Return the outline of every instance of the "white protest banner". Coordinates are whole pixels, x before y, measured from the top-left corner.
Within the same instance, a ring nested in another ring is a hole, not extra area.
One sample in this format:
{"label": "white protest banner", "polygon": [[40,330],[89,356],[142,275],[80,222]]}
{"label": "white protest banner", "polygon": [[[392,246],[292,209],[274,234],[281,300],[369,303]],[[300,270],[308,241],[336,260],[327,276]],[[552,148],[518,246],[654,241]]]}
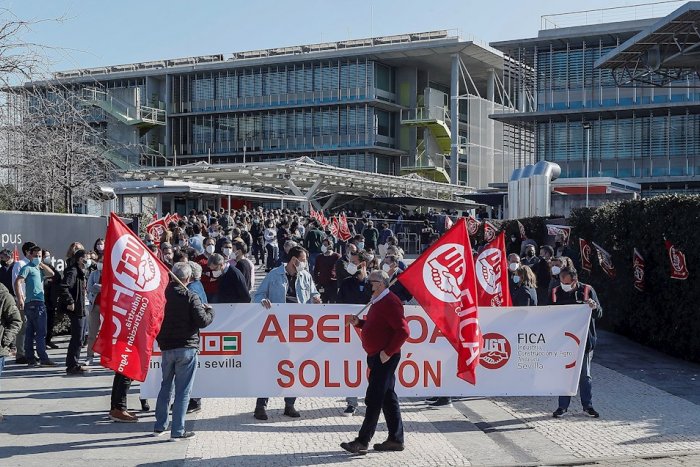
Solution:
{"label": "white protest banner", "polygon": [[[367,376],[366,355],[362,348],[358,330],[345,324],[347,317],[359,311],[360,305],[317,305],[277,304],[267,311],[259,304],[214,305],[216,313],[214,322],[201,332],[200,356],[191,397],[364,396]],[[515,396],[572,395],[576,393],[591,311],[587,305],[560,305],[543,307],[504,307],[479,309],[483,341],[480,365],[477,369],[477,384],[473,386],[456,377],[457,353],[437,329],[420,306],[405,306],[405,314],[410,326],[410,337],[402,349],[402,360],[398,367],[396,390],[400,397],[425,396]],[[141,398],[156,398],[161,383],[160,352],[155,348],[146,380],[141,386]]]}

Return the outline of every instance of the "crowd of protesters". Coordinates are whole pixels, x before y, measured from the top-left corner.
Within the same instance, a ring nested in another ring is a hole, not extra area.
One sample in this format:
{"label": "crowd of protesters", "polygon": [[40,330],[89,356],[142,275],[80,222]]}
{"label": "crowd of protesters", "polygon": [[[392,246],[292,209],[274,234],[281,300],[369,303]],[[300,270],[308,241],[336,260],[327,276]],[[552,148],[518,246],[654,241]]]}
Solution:
{"label": "crowd of protesters", "polygon": [[[158,238],[148,233],[142,236],[144,243],[172,271],[174,278],[168,287],[164,322],[157,340],[162,353],[163,380],[156,407],[155,436],[165,432],[172,411],[171,438],[176,439],[194,436],[184,426],[185,414],[201,410],[201,400],[189,398],[196,366],[199,330],[213,322],[211,303],[259,303],[267,309],[275,303],[311,303],[368,304],[377,309],[408,303],[413,298],[396,279],[407,267],[396,233],[404,221],[420,222],[420,251],[424,251],[439,238],[447,211],[424,214],[370,211],[358,212],[346,211],[350,239],[341,241],[300,210],[245,208],[190,213],[167,225]],[[58,366],[48,355],[45,348],[58,348],[52,340],[55,317],[63,313],[69,317],[70,341],[66,350],[65,369],[67,376],[83,375],[95,361],[93,347],[100,325],[100,300],[104,239],[99,238],[89,250],[77,242],[70,245],[66,254],[66,269],[60,273],[52,264],[52,253],[29,241],[22,245],[22,259],[15,260],[9,250],[0,251],[0,301],[2,345],[0,349],[0,375],[6,358],[15,354],[15,363],[33,366]],[[592,287],[578,282],[575,266],[561,241],[554,248],[544,245],[539,248],[531,241],[524,241],[520,252],[508,255],[511,296],[514,306],[587,302],[599,317],[602,310]],[[109,417],[116,422],[136,422],[138,416],[127,410],[126,397],[132,380],[115,372]],[[584,411],[597,418],[591,402],[590,361],[595,343],[595,320],[592,319],[581,382]],[[392,405],[392,437],[375,450],[403,450],[403,435],[397,403]],[[355,452],[365,450],[377,421],[368,422],[356,441],[344,444]],[[378,416],[378,398],[390,396],[393,385],[382,392],[374,385],[367,412]],[[383,355],[374,365],[398,361],[398,352],[406,336],[397,335],[390,355]],[[258,398],[253,414],[256,419],[267,420],[267,398]],[[295,407],[295,398],[285,398],[284,415],[294,418],[302,416]],[[348,396],[343,414],[350,417],[357,412],[358,399]],[[570,399],[561,398],[554,417],[565,414]],[[431,398],[431,405],[450,405],[450,398]],[[79,359],[82,347],[87,347],[86,361]],[[377,384],[384,385],[391,376],[388,372]],[[142,411],[151,410],[147,401],[141,400]],[[363,319],[351,323],[359,327],[367,325]],[[391,292],[390,302],[377,303]],[[258,284],[256,277],[264,272],[266,277]],[[364,334],[377,325],[370,322]]]}

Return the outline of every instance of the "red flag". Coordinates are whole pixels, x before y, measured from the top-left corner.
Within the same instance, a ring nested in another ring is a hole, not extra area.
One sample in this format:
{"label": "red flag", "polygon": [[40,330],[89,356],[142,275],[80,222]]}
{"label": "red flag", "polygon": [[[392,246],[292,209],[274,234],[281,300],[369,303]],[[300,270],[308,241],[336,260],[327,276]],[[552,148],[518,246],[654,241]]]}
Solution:
{"label": "red flag", "polygon": [[151,223],[146,226],[147,233],[153,236],[155,245],[160,245],[160,240],[162,235],[167,229],[167,224],[166,217],[163,217]]}
{"label": "red flag", "polygon": [[636,248],[634,248],[633,259],[634,286],[639,292],[644,292],[645,288],[645,282],[644,278],[645,270],[645,262],[643,258]]}
{"label": "red flag", "polygon": [[13,252],[13,261],[16,262],[20,260],[18,248],[16,244],[15,244]]}
{"label": "red flag", "polygon": [[686,264],[685,255],[668,240],[665,241],[665,242],[671,265],[671,279],[685,280],[688,278],[689,274]]}
{"label": "red flag", "polygon": [[475,261],[476,276],[477,280],[478,302],[478,306],[512,306],[511,298],[509,288],[507,257],[505,246],[505,232],[501,232],[493,241],[486,245]]}
{"label": "red flag", "polygon": [[338,220],[336,216],[333,216],[332,219],[330,226],[330,232],[334,237],[338,237],[339,235],[339,224]]}
{"label": "red flag", "polygon": [[556,236],[557,235],[562,235],[563,239],[563,243],[568,245],[571,228],[570,226],[556,225],[547,225],[547,229],[548,235]]}
{"label": "red flag", "polygon": [[168,284],[168,270],[118,217],[112,212],[105,240],[105,251],[102,275],[101,310],[103,323],[93,349],[100,354],[102,366],[116,371],[129,378],[141,381],[145,380],[153,347],[153,342],[159,331],[162,323],[165,303],[164,291]]}
{"label": "red flag", "polygon": [[314,210],[314,209],[311,203],[309,205],[310,209],[310,213],[309,216],[313,219],[319,220],[318,219],[318,212]]}
{"label": "red flag", "polygon": [[496,234],[497,230],[496,228],[492,223],[488,221],[484,221],[484,239],[486,242],[490,242],[494,240],[496,238]]}
{"label": "red flag", "polygon": [[339,232],[338,232],[340,240],[345,241],[349,240],[352,236],[347,221],[346,215],[343,213],[340,217],[339,228]]}
{"label": "red flag", "polygon": [[476,236],[479,227],[481,223],[476,219],[475,218],[471,216],[467,218],[467,227],[468,233],[471,237]]}
{"label": "red flag", "polygon": [[527,237],[524,225],[519,221],[517,221],[518,226],[521,240],[526,240],[527,238]]}
{"label": "red flag", "polygon": [[616,271],[612,261],[611,255],[605,250],[594,242],[591,242],[596,249],[597,254],[600,265],[609,277],[613,279],[616,277]]}
{"label": "red flag", "polygon": [[466,220],[462,218],[434,244],[429,248],[402,273],[398,279],[417,300],[458,353],[458,363],[457,376],[472,384],[476,383],[476,368],[479,363],[481,336],[479,326],[475,272],[471,248],[467,231]]}
{"label": "red flag", "polygon": [[581,257],[582,269],[591,273],[592,269],[591,252],[591,247],[589,243],[585,240],[581,238],[579,238],[580,253]]}
{"label": "red flag", "polygon": [[452,220],[449,215],[445,215],[445,222],[444,226],[445,230],[449,230],[453,225],[454,224]]}

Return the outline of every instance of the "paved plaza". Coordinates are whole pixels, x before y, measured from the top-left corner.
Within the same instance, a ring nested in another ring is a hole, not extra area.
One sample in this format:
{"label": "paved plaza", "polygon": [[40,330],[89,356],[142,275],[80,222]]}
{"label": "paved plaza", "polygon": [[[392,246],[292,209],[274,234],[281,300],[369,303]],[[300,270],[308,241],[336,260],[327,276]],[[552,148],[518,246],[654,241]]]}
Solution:
{"label": "paved plaza", "polygon": [[[1,380],[0,409],[7,415],[0,427],[0,466],[160,465],[283,466],[350,464],[361,466],[544,465],[700,466],[700,367],[659,354],[610,333],[603,333],[594,360],[594,405],[601,413],[600,420],[583,416],[578,399],[573,399],[570,414],[559,420],[550,417],[557,401],[548,397],[469,398],[457,400],[452,407],[433,409],[421,401],[405,400],[402,404],[406,433],[406,451],[398,453],[370,453],[363,457],[353,457],[340,450],[339,443],[354,438],[362,418],[341,416],[345,400],[333,398],[300,398],[297,404],[303,418],[294,420],[282,416],[282,399],[271,399],[268,422],[253,420],[253,398],[230,399],[205,399],[201,413],[188,416],[188,424],[198,435],[190,441],[169,442],[167,436],[152,438],[153,412],[142,413],[137,424],[115,424],[107,419],[112,373],[98,367],[85,377],[65,377],[62,368],[31,368],[9,364]],[[50,352],[57,361],[64,354],[66,342],[60,342],[62,349]],[[374,441],[379,442],[385,438],[385,427],[381,423]],[[139,405],[135,389],[130,397],[131,408],[137,409]]]}

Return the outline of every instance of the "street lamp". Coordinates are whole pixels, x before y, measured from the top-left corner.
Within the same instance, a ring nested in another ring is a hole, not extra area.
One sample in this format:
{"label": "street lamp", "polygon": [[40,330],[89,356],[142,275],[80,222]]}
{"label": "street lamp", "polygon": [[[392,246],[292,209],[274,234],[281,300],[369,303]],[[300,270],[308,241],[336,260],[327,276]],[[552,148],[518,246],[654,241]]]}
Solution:
{"label": "street lamp", "polygon": [[586,147],[587,145],[586,154],[586,207],[589,207],[589,171],[590,149],[590,134],[592,127],[591,122],[583,122],[583,128],[586,132]]}

